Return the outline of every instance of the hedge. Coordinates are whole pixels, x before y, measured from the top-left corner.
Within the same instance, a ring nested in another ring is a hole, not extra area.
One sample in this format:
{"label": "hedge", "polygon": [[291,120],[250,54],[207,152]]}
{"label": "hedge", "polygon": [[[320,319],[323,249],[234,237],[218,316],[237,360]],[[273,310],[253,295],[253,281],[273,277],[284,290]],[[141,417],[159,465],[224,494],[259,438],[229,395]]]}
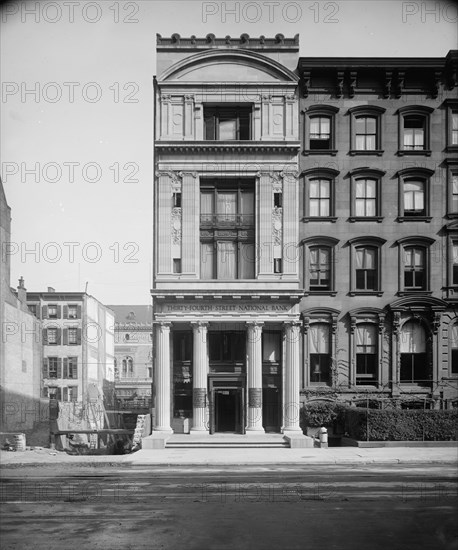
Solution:
{"label": "hedge", "polygon": [[328,428],[332,426],[337,419],[341,417],[342,413],[347,407],[340,403],[323,401],[318,401],[307,403],[300,409],[300,425],[305,433],[306,427],[319,427],[323,426]]}
{"label": "hedge", "polygon": [[382,441],[442,441],[457,440],[458,410],[415,410],[393,409],[371,410],[348,407],[345,411],[345,432],[351,437],[357,440]]}

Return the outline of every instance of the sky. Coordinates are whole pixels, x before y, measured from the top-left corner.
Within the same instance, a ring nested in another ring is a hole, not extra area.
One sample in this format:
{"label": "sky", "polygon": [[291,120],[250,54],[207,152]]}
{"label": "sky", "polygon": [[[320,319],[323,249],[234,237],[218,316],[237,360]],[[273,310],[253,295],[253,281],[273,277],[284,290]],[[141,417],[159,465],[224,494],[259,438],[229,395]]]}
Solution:
{"label": "sky", "polygon": [[12,209],[11,284],[16,287],[18,277],[23,276],[28,291],[44,291],[50,286],[61,292],[85,290],[105,304],[149,304],[152,273],[153,98],[152,79],[155,72],[156,32],[167,37],[176,32],[183,36],[228,35],[275,36],[278,32],[290,37],[300,33],[300,56],[406,56],[443,57],[451,49],[457,49],[457,8],[455,2],[404,2],[399,0],[315,1],[208,2],[183,0],[153,1],[45,2],[26,1],[2,4],[0,30],[0,170],[8,203]]}

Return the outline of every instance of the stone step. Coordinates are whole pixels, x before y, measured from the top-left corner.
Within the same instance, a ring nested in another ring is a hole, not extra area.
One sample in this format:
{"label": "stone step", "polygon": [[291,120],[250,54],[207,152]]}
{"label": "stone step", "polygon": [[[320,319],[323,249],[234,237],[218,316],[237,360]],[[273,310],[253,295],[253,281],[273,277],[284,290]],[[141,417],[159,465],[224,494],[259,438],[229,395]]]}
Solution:
{"label": "stone step", "polygon": [[277,443],[267,442],[263,443],[249,442],[243,443],[219,442],[215,443],[207,442],[191,442],[187,443],[177,442],[175,443],[171,442],[167,442],[165,447],[168,448],[182,449],[193,448],[220,448],[218,449],[228,448],[289,448],[289,444],[285,442],[283,443]]}

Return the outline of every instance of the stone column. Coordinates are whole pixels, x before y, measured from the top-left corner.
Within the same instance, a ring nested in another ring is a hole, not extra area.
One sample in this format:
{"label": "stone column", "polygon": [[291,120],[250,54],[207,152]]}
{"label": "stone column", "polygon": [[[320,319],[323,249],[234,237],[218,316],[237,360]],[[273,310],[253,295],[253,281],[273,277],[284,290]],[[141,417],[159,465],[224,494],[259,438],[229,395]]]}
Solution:
{"label": "stone column", "polygon": [[157,324],[156,333],[156,357],[155,380],[156,402],[156,420],[155,431],[158,431],[171,433],[172,431],[170,424],[170,408],[171,404],[170,399],[170,329],[171,323],[162,322]]}
{"label": "stone column", "polygon": [[203,322],[192,322],[193,330],[193,423],[191,431],[207,431],[206,422],[206,407],[207,385],[208,362],[207,341],[207,336],[208,324]]}
{"label": "stone column", "polygon": [[302,431],[299,425],[300,399],[300,366],[299,357],[300,335],[300,324],[296,322],[288,322],[285,328],[285,357],[286,361],[285,370],[285,402],[283,408],[283,433],[296,432],[302,435]]}
{"label": "stone column", "polygon": [[263,323],[253,322],[248,322],[248,329],[247,358],[247,371],[248,403],[247,430],[251,433],[255,432],[264,433],[262,422],[262,327]]}

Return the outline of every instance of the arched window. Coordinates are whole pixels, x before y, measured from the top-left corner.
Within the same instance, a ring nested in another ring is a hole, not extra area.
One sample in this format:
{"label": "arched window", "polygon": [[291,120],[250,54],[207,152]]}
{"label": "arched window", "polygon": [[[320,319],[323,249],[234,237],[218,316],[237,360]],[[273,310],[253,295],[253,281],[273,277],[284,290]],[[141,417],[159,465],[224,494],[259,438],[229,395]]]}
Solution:
{"label": "arched window", "polygon": [[305,112],[304,130],[305,130],[304,142],[305,146],[304,151],[305,155],[322,153],[334,155],[338,152],[335,149],[336,117],[339,109],[333,106],[321,105],[311,105]]}
{"label": "arched window", "polygon": [[127,374],[127,361],[128,360],[124,359],[122,361],[122,372],[123,376],[126,376]]}
{"label": "arched window", "polygon": [[339,171],[328,168],[314,168],[304,172],[305,177],[304,198],[304,214],[303,221],[309,222],[316,221],[329,221],[336,222],[335,211],[335,181]]}
{"label": "arched window", "polygon": [[401,367],[400,372],[400,383],[415,383],[422,384],[431,382],[431,370],[428,363],[427,344],[427,336],[424,327],[418,321],[408,321],[401,327],[400,352]]}
{"label": "arched window", "polygon": [[382,147],[381,119],[385,109],[377,106],[360,105],[349,109],[351,128],[351,146],[350,155],[365,154],[379,155],[383,154]]}
{"label": "arched window", "polygon": [[400,108],[398,111],[399,119],[399,146],[398,155],[415,154],[430,155],[430,115],[434,109],[430,107],[414,105]]}
{"label": "arched window", "polygon": [[302,241],[304,245],[304,284],[305,292],[315,294],[320,293],[330,295],[335,295],[335,250],[338,240],[330,237],[315,236],[317,237],[310,237]]}
{"label": "arched window", "polygon": [[133,376],[133,359],[130,357],[128,357],[127,360],[127,364],[128,374],[129,376]]}
{"label": "arched window", "polygon": [[424,168],[408,168],[398,172],[399,182],[399,214],[397,219],[401,222],[414,221],[423,221],[428,222],[431,220],[430,211],[430,179],[434,171]]}
{"label": "arched window", "polygon": [[397,243],[399,247],[399,296],[407,293],[430,292],[430,247],[435,241],[428,237],[406,237],[398,240]]}

